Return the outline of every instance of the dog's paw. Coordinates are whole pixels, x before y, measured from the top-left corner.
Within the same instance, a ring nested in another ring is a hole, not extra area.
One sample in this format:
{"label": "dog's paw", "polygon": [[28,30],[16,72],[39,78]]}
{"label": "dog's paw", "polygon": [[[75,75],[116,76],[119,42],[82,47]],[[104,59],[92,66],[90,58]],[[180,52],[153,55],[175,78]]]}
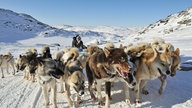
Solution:
{"label": "dog's paw", "polygon": [[54,104],[53,103],[52,108],[57,108],[57,106],[58,105]]}
{"label": "dog's paw", "polygon": [[159,93],[160,95],[164,92],[163,91],[162,89],[159,89]]}
{"label": "dog's paw", "polygon": [[130,99],[125,99],[125,101],[127,104],[131,104],[131,103]]}
{"label": "dog's paw", "polygon": [[47,103],[42,104],[47,107],[48,105],[49,107],[49,102],[45,102]]}
{"label": "dog's paw", "polygon": [[106,104],[102,101],[101,101],[97,104],[103,106]]}
{"label": "dog's paw", "polygon": [[112,97],[110,95],[109,99],[112,100]]}
{"label": "dog's paw", "polygon": [[94,102],[95,101],[98,99],[94,96],[91,96],[91,98]]}
{"label": "dog's paw", "polygon": [[140,99],[136,99],[135,102],[137,104],[141,103],[141,100]]}
{"label": "dog's paw", "polygon": [[61,90],[60,93],[65,93],[65,91],[63,90]]}
{"label": "dog's paw", "polygon": [[77,100],[76,103],[78,105],[82,103],[84,101],[80,100]]}
{"label": "dog's paw", "polygon": [[134,91],[134,88],[131,88],[131,91]]}
{"label": "dog's paw", "polygon": [[148,95],[150,93],[146,90],[142,90],[142,94]]}

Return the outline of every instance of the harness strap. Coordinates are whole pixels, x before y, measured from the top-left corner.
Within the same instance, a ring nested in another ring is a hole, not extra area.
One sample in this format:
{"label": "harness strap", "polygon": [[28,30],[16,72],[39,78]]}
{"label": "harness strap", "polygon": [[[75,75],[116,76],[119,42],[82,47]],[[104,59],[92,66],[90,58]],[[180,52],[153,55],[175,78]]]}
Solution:
{"label": "harness strap", "polygon": [[[104,64],[103,67],[107,75],[112,78],[116,76],[118,72],[117,72],[114,70],[110,71],[112,70],[109,70],[109,68],[107,68]],[[112,67],[111,64],[110,66]],[[114,71],[114,72],[113,73],[113,71]]]}
{"label": "harness strap", "polygon": [[12,56],[6,61],[8,62],[14,57]]}
{"label": "harness strap", "polygon": [[46,84],[50,82],[53,78],[51,77],[47,80],[45,81],[40,78],[42,77],[39,77],[40,82],[41,80],[40,84]]}

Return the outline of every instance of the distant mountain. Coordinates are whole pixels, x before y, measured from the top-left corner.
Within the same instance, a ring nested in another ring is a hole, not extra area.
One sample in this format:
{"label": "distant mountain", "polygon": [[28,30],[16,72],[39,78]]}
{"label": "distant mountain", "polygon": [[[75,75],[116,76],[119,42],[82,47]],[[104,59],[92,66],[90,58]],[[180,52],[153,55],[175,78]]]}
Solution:
{"label": "distant mountain", "polygon": [[82,32],[80,33],[86,32],[90,32],[88,33],[93,32],[91,33],[97,32],[96,34],[100,33],[101,34],[108,34],[122,36],[127,36],[131,34],[136,31],[137,31],[136,28],[139,29],[141,29],[141,27],[133,27],[131,28],[123,27],[107,26],[77,26],[63,25],[59,25],[61,26],[56,26],[54,27],[58,28],[71,31]]}
{"label": "distant mountain", "polygon": [[0,9],[0,42],[16,42],[14,41],[30,38],[35,37],[37,33],[43,31],[52,29],[54,28],[37,20],[31,16],[26,14],[18,13],[12,12],[14,11],[4,9]]}
{"label": "distant mountain", "polygon": [[191,28],[192,26],[192,7],[190,8],[189,8],[185,10],[178,13],[167,16],[165,19],[161,19],[155,23],[153,24],[151,24],[143,29],[143,30],[140,31],[139,34],[140,35],[148,33],[155,33],[163,35],[169,34],[173,32],[187,28]]}
{"label": "distant mountain", "polygon": [[[75,26],[65,25],[52,27],[37,20],[31,16],[26,14],[13,12],[14,11],[4,9],[0,9],[0,42],[10,43],[14,42],[18,42],[23,43],[26,40],[33,40],[33,38],[42,38],[44,37],[48,39],[48,38],[59,37],[70,37],[70,38],[78,34],[82,36],[83,37],[97,37],[102,39],[106,39],[102,41],[107,41],[107,39],[115,37],[114,38],[118,41],[120,36],[121,37],[128,36],[136,30],[135,28],[116,27],[102,26],[95,26],[97,27],[91,26],[86,26],[88,27],[82,26]],[[39,42],[37,43],[40,43],[40,39]],[[33,44],[35,43],[34,41]]]}

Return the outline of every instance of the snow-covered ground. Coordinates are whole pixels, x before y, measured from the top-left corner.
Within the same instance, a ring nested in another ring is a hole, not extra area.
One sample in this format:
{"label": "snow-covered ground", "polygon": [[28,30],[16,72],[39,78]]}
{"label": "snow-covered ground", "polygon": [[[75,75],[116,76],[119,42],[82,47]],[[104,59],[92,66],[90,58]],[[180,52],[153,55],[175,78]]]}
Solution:
{"label": "snow-covered ground", "polygon": [[[161,95],[158,94],[158,90],[160,86],[160,80],[152,80],[148,82],[147,87],[149,91],[148,95],[141,95],[143,103],[136,105],[134,103],[133,97],[133,93],[131,90],[131,95],[132,105],[127,105],[124,101],[124,95],[122,89],[122,82],[116,83],[112,89],[112,99],[110,104],[112,108],[132,108],[136,107],[141,108],[187,108],[191,108],[192,106],[192,70],[187,71],[177,71],[177,75],[174,77],[167,77],[167,86],[163,94]],[[159,32],[160,29],[156,29],[150,30],[143,34],[139,35],[136,33],[131,33],[130,35],[120,36],[120,38],[118,33],[116,38],[114,30],[110,35],[111,27],[110,29],[106,27],[104,29],[110,34],[102,36],[83,36],[82,39],[85,45],[94,44],[98,42],[102,45],[103,43],[107,42],[114,42],[117,47],[120,44],[119,39],[123,45],[127,45],[131,43],[136,43],[142,41],[151,42],[152,39],[157,38],[163,38],[166,42],[170,42],[172,44],[177,48],[180,48],[180,52],[182,60],[182,66],[192,67],[192,34],[191,36],[192,26],[180,26],[180,28],[170,33]],[[33,83],[29,81],[23,79],[23,72],[20,71],[14,76],[5,72],[5,78],[0,78],[0,108],[44,108],[43,101],[42,91],[40,87],[37,82]],[[8,50],[13,54],[15,59],[21,54],[25,52],[28,48],[35,47],[40,54],[41,51],[41,47],[46,44],[50,45],[51,51],[53,54],[58,48],[62,49],[67,46],[71,46],[72,37],[64,36],[51,36],[47,37],[39,35],[31,37],[30,39],[22,38],[16,43],[0,43],[0,54],[5,54]],[[96,108],[100,107],[97,102],[94,102],[91,98],[89,93],[87,89],[87,81],[85,94],[83,98],[83,103],[76,107],[85,108]],[[58,108],[67,108],[66,95],[59,92],[60,88],[58,85],[57,96],[57,104]],[[167,26],[174,25],[175,27],[175,23],[171,22]],[[100,27],[94,30],[98,31],[103,29]],[[61,45],[60,47],[56,46],[57,42]],[[126,29],[121,29],[124,34]],[[83,27],[82,30],[86,30]],[[59,85],[59,81],[56,83]],[[6,39],[9,40],[10,37]],[[186,62],[191,62],[187,64]],[[104,98],[104,91],[103,96]]]}
{"label": "snow-covered ground", "polygon": [[[148,91],[149,89],[150,94],[146,96],[145,95],[141,95],[143,102],[139,105],[135,106],[134,104],[130,107],[152,107],[171,108],[169,107],[179,108],[183,107],[184,108],[188,107],[188,108],[192,107],[192,81],[191,77],[192,75],[192,71],[178,71],[176,76],[172,78],[171,76],[167,78],[168,83],[164,93],[161,95],[158,94],[158,90],[160,86],[160,81],[158,80],[149,81],[147,85]],[[18,72],[15,76],[6,74],[5,77],[0,79],[0,100],[1,108],[43,108],[43,99],[40,86],[36,83],[32,83],[29,81],[23,79],[22,72]],[[181,51],[182,63],[192,61],[192,54],[191,50],[192,42],[191,44],[192,37],[190,32],[192,29],[191,28],[176,32],[163,38],[168,42],[172,43],[176,47],[180,48]],[[33,40],[29,40],[25,41],[26,43],[20,44],[9,44],[1,43],[0,46],[1,50],[0,51],[1,54],[7,51],[11,51],[16,59],[20,53],[21,54],[24,53],[27,48],[33,47],[37,48],[39,53],[42,46],[40,45],[27,45],[27,43],[37,42],[39,38],[34,38]],[[125,108],[129,106],[123,101],[124,99],[122,88],[122,84],[120,82],[115,84],[115,85],[112,89],[112,96],[111,107]],[[90,96],[86,85],[86,92],[84,97],[83,102],[79,107],[85,107],[89,108],[91,107],[95,108],[99,107],[95,101],[90,100]],[[64,94],[59,93],[59,87],[58,85],[57,96],[57,104],[59,108],[67,107],[66,99]],[[65,46],[70,46],[72,41],[68,38],[63,38],[61,39],[57,37],[51,37],[52,39],[48,41],[43,37],[45,43],[54,43],[54,41],[58,39],[64,43],[61,49]],[[152,36],[148,36],[138,37],[140,41],[149,41],[157,36],[150,35]],[[130,42],[138,42],[131,38],[127,37],[127,39],[122,42],[125,45]],[[85,44],[94,40],[86,37],[81,39],[85,40]],[[50,48],[52,53],[58,48],[54,46]],[[113,39],[109,40],[113,42]],[[116,43],[117,46],[120,43]],[[99,37],[95,37],[95,39],[98,38]],[[192,65],[187,65],[190,66]]]}

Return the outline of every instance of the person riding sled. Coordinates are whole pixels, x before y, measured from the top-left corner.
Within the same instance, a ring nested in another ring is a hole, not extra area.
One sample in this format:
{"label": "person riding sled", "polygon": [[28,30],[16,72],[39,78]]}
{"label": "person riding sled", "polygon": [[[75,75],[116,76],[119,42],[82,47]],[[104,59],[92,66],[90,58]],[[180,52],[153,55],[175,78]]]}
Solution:
{"label": "person riding sled", "polygon": [[75,36],[77,37],[73,37],[72,46],[73,47],[77,47],[81,53],[82,50],[83,52],[83,49],[87,49],[87,48],[83,43],[83,41],[82,41],[80,36],[78,35]]}

